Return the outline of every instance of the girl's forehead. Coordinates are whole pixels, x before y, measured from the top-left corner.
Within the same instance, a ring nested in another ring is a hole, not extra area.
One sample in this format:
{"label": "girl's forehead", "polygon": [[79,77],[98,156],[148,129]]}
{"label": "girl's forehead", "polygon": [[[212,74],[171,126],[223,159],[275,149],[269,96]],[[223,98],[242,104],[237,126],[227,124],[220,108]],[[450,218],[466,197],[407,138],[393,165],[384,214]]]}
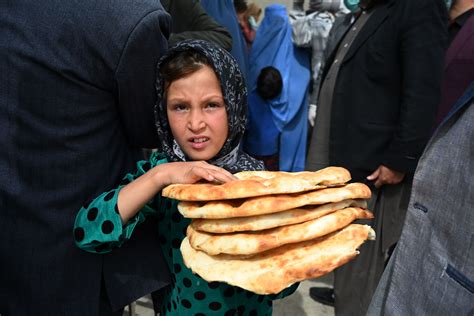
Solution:
{"label": "girl's forehead", "polygon": [[207,94],[218,95],[223,98],[224,94],[221,83],[218,76],[212,68],[206,65],[180,78],[177,78],[168,83],[164,83],[165,89],[165,96],[168,100],[170,94],[174,96],[178,94],[185,95],[189,97],[206,95]]}

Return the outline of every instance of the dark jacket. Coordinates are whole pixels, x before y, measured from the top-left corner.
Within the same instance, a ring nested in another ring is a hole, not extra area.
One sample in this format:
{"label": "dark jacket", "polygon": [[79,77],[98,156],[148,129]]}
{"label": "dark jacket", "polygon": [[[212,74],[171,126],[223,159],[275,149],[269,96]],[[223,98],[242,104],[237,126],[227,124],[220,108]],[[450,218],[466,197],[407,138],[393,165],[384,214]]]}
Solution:
{"label": "dark jacket", "polygon": [[442,96],[435,125],[438,126],[450,111],[453,105],[474,79],[474,15],[473,13],[458,33],[448,49],[446,55],[443,83]]}
{"label": "dark jacket", "polygon": [[156,98],[154,86],[156,61],[166,51],[170,17],[156,0],[132,1],[112,1],[8,0],[0,2],[0,176],[0,277],[0,315],[98,315],[101,280],[103,278],[113,308],[118,308],[166,284],[169,276],[161,257],[154,222],[143,226],[134,238],[122,249],[105,256],[86,253],[75,246],[72,231],[76,214],[86,201],[117,185],[125,174],[133,170],[135,161],[141,158],[141,147],[156,147],[158,139],[154,128],[153,109]]}
{"label": "dark jacket", "polygon": [[232,38],[229,32],[224,27],[220,25],[209,15],[206,12],[198,0],[162,0],[161,2],[163,6],[170,14],[172,18],[172,22],[171,33],[169,41],[171,46],[182,40],[191,39],[202,39],[216,44],[229,51],[232,49]]}
{"label": "dark jacket", "polygon": [[[387,0],[380,3],[371,17],[360,31],[341,64],[334,92],[332,108],[329,147],[329,160],[331,164],[349,168],[355,180],[363,180],[381,164],[393,169],[404,172],[413,172],[430,134],[440,96],[442,68],[447,35],[446,26],[447,16],[444,2],[440,0],[426,0],[410,1]],[[327,62],[324,77],[333,61],[334,53]]]}

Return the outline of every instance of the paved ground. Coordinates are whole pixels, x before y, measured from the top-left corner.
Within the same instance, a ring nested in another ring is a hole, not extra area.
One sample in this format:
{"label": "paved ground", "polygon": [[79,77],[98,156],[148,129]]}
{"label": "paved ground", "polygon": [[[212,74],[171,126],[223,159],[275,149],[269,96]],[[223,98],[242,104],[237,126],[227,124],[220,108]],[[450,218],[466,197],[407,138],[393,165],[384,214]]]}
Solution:
{"label": "paved ground", "polygon": [[[332,285],[332,274],[323,277],[318,279],[310,280],[301,283],[296,292],[290,296],[276,302],[275,300],[273,316],[285,316],[289,315],[296,316],[310,316],[314,315],[321,316],[334,316],[334,308],[320,304],[312,300],[309,296],[309,288],[313,286],[325,286]],[[155,316],[153,312],[152,303],[148,297],[144,297],[135,303],[133,316]],[[125,309],[124,316],[129,316],[130,314],[128,308]]]}

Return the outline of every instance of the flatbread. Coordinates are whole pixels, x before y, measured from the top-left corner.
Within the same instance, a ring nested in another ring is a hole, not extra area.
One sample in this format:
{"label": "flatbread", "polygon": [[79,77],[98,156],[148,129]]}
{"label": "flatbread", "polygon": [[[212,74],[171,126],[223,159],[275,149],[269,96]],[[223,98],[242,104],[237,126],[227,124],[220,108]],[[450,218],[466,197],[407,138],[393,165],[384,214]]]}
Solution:
{"label": "flatbread", "polygon": [[204,252],[193,249],[186,238],[182,241],[181,250],[185,265],[208,282],[217,281],[224,282],[260,294],[276,294],[296,282],[321,276],[328,273],[352,259],[358,254],[357,248],[366,240],[375,238],[375,233],[368,225],[351,224],[342,230],[322,238],[283,246],[249,258],[229,255],[210,256]]}
{"label": "flatbread", "polygon": [[205,232],[214,233],[227,233],[247,231],[258,231],[283,226],[301,223],[318,218],[347,207],[354,207],[367,208],[367,202],[364,200],[356,200],[350,199],[339,202],[331,203],[318,206],[312,205],[286,211],[276,213],[253,216],[221,219],[195,219],[190,223],[193,229]]}
{"label": "flatbread", "polygon": [[205,203],[201,202],[180,202],[178,205],[178,210],[184,217],[191,218],[207,218],[214,219],[252,216],[279,212],[293,209],[307,205],[318,205],[350,199],[368,199],[371,195],[371,191],[365,184],[359,183],[353,183],[342,187],[330,188],[301,193],[293,194],[270,195],[245,199],[222,201],[213,201]]}
{"label": "flatbread", "polygon": [[187,235],[190,244],[194,249],[203,251],[210,255],[217,255],[222,253],[234,255],[252,255],[287,244],[310,240],[324,236],[345,227],[357,219],[369,219],[373,218],[372,213],[361,208],[346,208],[332,213],[323,217],[302,223],[275,228],[257,232],[222,234],[215,234],[202,232],[194,230],[192,226],[188,226]]}
{"label": "flatbread", "polygon": [[206,201],[223,200],[245,198],[271,194],[296,193],[333,186],[342,185],[349,181],[351,178],[349,171],[340,167],[330,167],[314,172],[307,171],[301,172],[261,171],[245,171],[234,174],[239,180],[229,182],[222,184],[203,183],[191,184],[176,184],[170,185],[163,189],[162,196],[184,201]]}

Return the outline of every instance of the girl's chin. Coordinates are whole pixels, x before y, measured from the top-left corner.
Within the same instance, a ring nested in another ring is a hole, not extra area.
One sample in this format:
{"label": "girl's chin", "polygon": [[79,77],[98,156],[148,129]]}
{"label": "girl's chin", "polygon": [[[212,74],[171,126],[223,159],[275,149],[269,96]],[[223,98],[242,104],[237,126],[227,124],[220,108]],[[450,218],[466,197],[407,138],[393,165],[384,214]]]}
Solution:
{"label": "girl's chin", "polygon": [[186,156],[190,158],[193,161],[207,161],[213,158],[217,153],[209,153],[204,151],[200,152],[190,151],[192,152],[185,152]]}

